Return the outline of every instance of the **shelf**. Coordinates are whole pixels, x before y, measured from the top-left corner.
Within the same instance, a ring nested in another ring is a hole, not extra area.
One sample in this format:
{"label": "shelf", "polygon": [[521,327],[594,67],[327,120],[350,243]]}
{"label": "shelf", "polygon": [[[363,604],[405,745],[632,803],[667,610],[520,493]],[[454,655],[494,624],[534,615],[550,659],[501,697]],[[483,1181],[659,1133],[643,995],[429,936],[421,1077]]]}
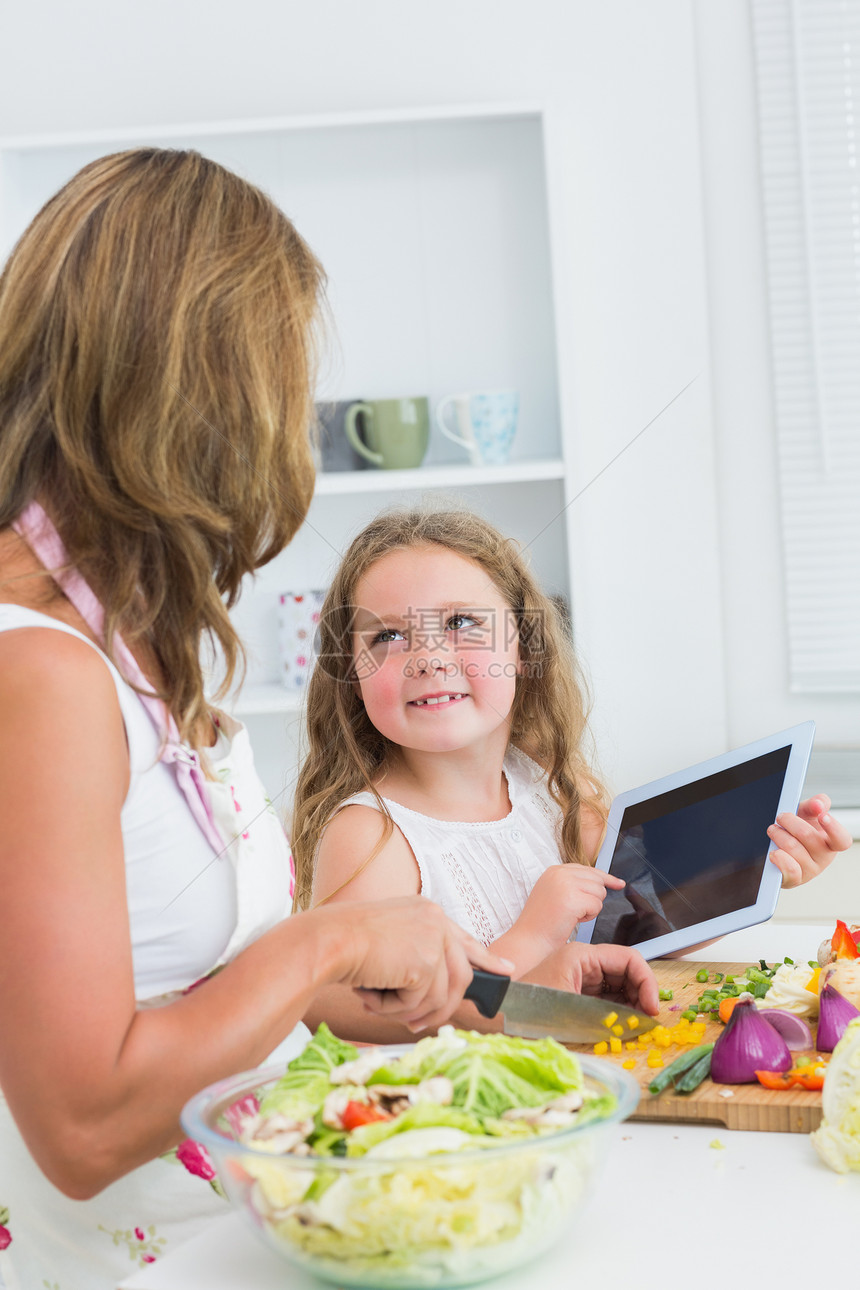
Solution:
{"label": "shelf", "polygon": [[245,686],[237,698],[231,703],[225,703],[225,707],[238,718],[251,715],[299,714],[304,707],[305,691],[291,691],[275,683],[269,684],[250,684]]}
{"label": "shelf", "polygon": [[236,118],[213,121],[192,121],[179,124],[153,123],[100,129],[0,136],[0,150],[35,151],[41,149],[124,143],[131,145],[138,141],[185,139],[189,136],[207,137],[260,135],[355,127],[396,126],[497,119],[540,118],[545,108],[536,101],[457,104],[407,107],[395,109],[363,110],[263,118]]}
{"label": "shelf", "polygon": [[318,472],[315,495],[332,495],[426,489],[431,488],[455,488],[561,479],[566,471],[562,459],[520,461],[498,466],[479,466],[447,464],[396,470],[371,469],[341,472]]}

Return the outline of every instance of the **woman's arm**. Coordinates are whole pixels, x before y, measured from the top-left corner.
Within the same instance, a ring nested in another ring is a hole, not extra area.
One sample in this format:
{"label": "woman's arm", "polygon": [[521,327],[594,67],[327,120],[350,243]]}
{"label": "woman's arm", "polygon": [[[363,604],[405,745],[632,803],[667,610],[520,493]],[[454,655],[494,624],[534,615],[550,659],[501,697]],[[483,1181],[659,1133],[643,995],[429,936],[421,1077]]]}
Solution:
{"label": "woman's arm", "polygon": [[181,1135],[177,1117],[184,1102],[204,1085],[262,1061],[305,1012],[320,983],[395,990],[383,1000],[371,995],[367,1003],[409,1025],[437,1026],[449,1015],[470,979],[471,963],[499,970],[498,960],[454,925],[430,902],[414,898],[369,906],[324,909],[288,919],[264,935],[205,985],[168,1007],[137,1011],[134,992],[120,815],[128,784],[128,755],[116,691],[103,662],[88,645],[63,633],[23,630],[0,634],[0,764],[4,773],[0,865],[3,923],[0,951],[0,1084],[31,1152],[48,1177],[69,1196],[84,1198],[173,1145]]}
{"label": "woman's arm", "polygon": [[[389,839],[380,845],[384,830],[384,817],[371,806],[353,805],[340,810],[326,827],[320,844],[314,877],[313,898],[315,906],[325,900],[324,908],[341,907],[353,918],[354,902],[378,900],[385,895],[405,896],[419,894],[421,883],[419,869],[411,848],[400,830],[395,826]],[[303,1019],[312,1030],[324,1020],[337,1035],[359,1042],[376,1043],[409,1043],[416,1037],[401,1021],[369,1012],[355,993],[338,985],[332,985],[317,992]],[[462,1003],[450,1019],[455,1024],[469,1029],[500,1030],[500,1022],[483,1018],[471,1003]],[[378,851],[369,865],[365,862],[378,846]]]}

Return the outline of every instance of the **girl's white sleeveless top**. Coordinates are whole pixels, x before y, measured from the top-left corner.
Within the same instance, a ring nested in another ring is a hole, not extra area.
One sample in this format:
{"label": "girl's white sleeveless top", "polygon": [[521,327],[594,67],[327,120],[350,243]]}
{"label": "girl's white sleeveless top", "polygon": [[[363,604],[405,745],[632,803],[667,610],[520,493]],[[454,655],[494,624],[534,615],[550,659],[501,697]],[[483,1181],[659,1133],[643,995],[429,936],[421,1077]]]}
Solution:
{"label": "girl's white sleeveless top", "polygon": [[[224,963],[290,913],[293,881],[292,859],[284,830],[257,776],[247,733],[242,725],[222,715],[217,743],[206,754],[218,781],[207,784],[215,823],[228,844],[219,856],[194,819],[170,769],[159,760],[159,736],[137,695],[102,652],[79,632],[51,617],[14,605],[0,603],[0,631],[29,627],[53,628],[81,638],[102,657],[114,681],[128,741],[131,778],[121,815],[136,997],[140,1006],[163,1005]],[[204,1223],[227,1208],[204,1178],[192,1176],[180,1164],[160,1158],[134,1171],[89,1201],[70,1201],[49,1183],[32,1160],[0,1091],[0,1213],[9,1210],[0,1223],[12,1240],[0,1253],[0,1287],[17,1290],[56,1285],[62,1290],[114,1290],[119,1281],[198,1232]],[[283,1064],[303,1047],[309,1032],[300,1024],[268,1060]],[[49,803],[51,785],[43,785]]]}
{"label": "girl's white sleeveless top", "polygon": [[[421,894],[439,904],[449,917],[486,945],[508,931],[521,912],[538,877],[550,866],[561,863],[561,810],[548,792],[545,772],[523,752],[510,746],[503,763],[512,808],[502,820],[487,822],[459,822],[440,820],[418,813],[383,796],[388,811],[409,844],[420,870]],[[359,792],[343,803],[341,808],[358,804],[380,809],[371,792]]]}

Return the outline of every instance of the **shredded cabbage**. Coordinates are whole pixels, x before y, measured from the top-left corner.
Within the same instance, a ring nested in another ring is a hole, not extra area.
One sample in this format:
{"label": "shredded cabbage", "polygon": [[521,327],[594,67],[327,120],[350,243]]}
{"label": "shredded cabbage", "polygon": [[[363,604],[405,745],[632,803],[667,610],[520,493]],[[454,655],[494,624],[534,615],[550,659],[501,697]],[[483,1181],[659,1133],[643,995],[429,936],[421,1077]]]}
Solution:
{"label": "shredded cabbage", "polygon": [[833,1052],[826,1073],[823,1094],[823,1118],[819,1129],[812,1133],[811,1139],[821,1158],[837,1172],[860,1171],[860,1017],[851,1020]]}
{"label": "shredded cabbage", "polygon": [[[304,1141],[316,1157],[344,1153],[368,1168],[304,1168],[244,1156],[240,1162],[251,1179],[251,1201],[272,1241],[317,1272],[347,1284],[399,1282],[460,1284],[506,1268],[552,1243],[582,1191],[594,1161],[595,1137],[552,1141],[555,1129],[504,1116],[506,1111],[541,1108],[563,1096],[582,1094],[582,1107],[570,1112],[572,1125],[607,1117],[617,1104],[611,1094],[592,1095],[586,1088],[578,1058],[552,1039],[529,1040],[442,1028],[437,1036],[418,1041],[405,1055],[375,1069],[354,1093],[362,1101],[371,1085],[415,1086],[438,1075],[450,1081],[454,1096],[448,1106],[420,1097],[399,1114],[342,1132],[322,1125],[322,1105],[332,1089],[351,1090],[330,1080],[331,1070],[356,1056],[355,1048],[336,1039],[324,1025],[261,1104],[261,1116],[288,1114],[298,1107],[315,1125]],[[535,1151],[524,1146],[496,1161],[491,1154],[505,1139],[534,1139]],[[457,1160],[457,1152],[477,1150],[487,1158]]]}

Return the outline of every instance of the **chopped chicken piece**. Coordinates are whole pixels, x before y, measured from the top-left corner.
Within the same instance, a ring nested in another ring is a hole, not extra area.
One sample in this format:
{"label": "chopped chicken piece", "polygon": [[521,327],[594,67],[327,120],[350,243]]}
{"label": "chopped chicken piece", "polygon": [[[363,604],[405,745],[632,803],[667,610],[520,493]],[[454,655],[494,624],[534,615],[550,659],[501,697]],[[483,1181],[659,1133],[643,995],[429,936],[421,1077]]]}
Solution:
{"label": "chopped chicken piece", "polygon": [[333,1068],[329,1076],[331,1084],[365,1084],[370,1075],[379,1068],[383,1061],[378,1047],[373,1047],[364,1051],[356,1058]]}
{"label": "chopped chicken piece", "polygon": [[367,1092],[363,1087],[350,1086],[337,1088],[328,1094],[324,1100],[321,1117],[324,1124],[331,1128],[343,1129],[343,1113],[350,1102],[362,1102],[367,1103],[369,1100]]}
{"label": "chopped chicken piece", "polygon": [[511,1108],[503,1113],[502,1118],[508,1120],[520,1120],[530,1124],[558,1127],[572,1122],[583,1103],[583,1097],[580,1092],[574,1091],[558,1097],[543,1106]]}

